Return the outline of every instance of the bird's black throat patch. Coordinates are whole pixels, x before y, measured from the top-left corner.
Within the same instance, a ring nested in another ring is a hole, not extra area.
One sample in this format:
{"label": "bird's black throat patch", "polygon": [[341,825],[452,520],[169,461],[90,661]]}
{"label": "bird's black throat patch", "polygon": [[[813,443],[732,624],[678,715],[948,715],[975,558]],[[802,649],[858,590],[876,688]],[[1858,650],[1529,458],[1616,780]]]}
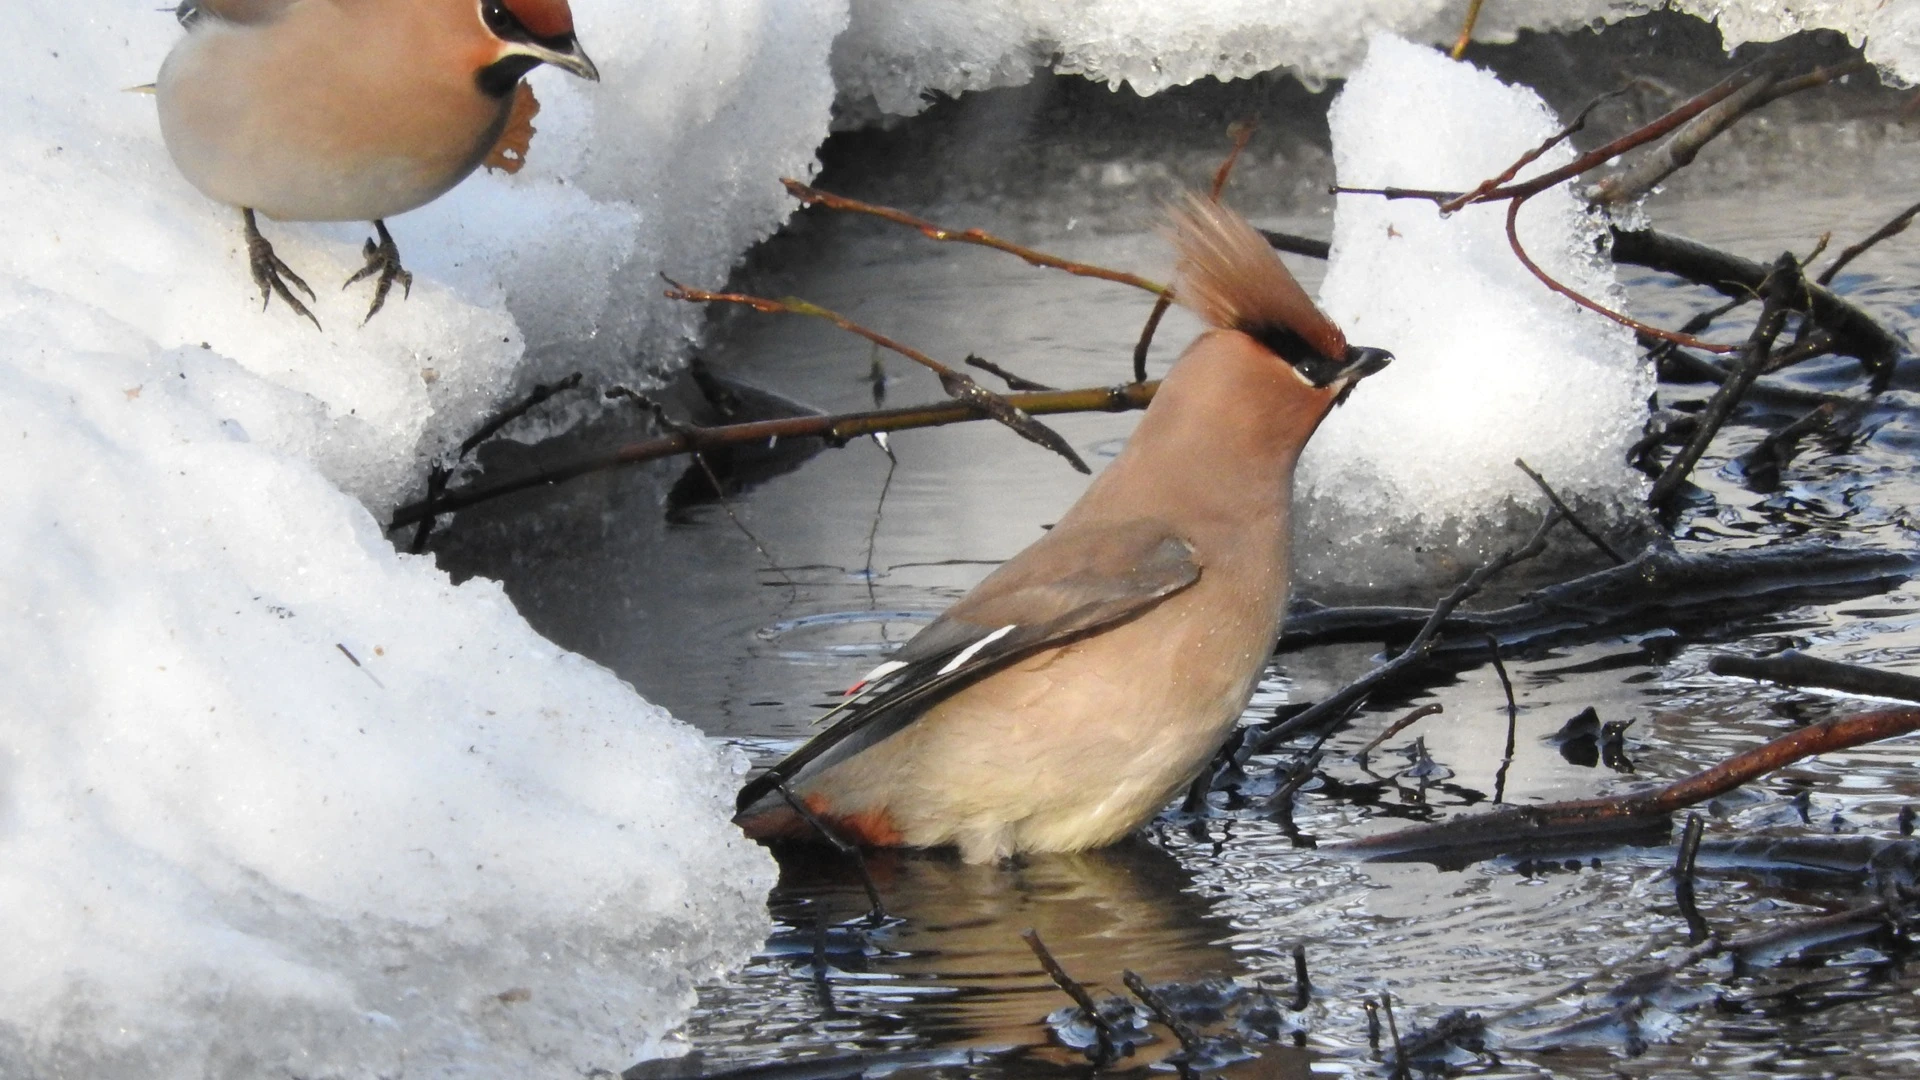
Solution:
{"label": "bird's black throat patch", "polygon": [[479,70],[476,80],[482,92],[494,98],[504,98],[512,94],[522,78],[543,62],[538,58],[521,54],[510,54]]}

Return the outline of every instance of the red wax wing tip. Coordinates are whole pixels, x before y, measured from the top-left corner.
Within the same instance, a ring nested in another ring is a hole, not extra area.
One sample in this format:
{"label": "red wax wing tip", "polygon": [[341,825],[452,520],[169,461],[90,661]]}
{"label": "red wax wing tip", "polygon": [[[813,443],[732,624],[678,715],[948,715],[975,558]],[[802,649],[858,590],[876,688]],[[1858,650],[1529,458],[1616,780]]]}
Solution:
{"label": "red wax wing tip", "polygon": [[570,35],[574,32],[573,19],[567,0],[503,0],[516,18],[536,37],[546,39]]}

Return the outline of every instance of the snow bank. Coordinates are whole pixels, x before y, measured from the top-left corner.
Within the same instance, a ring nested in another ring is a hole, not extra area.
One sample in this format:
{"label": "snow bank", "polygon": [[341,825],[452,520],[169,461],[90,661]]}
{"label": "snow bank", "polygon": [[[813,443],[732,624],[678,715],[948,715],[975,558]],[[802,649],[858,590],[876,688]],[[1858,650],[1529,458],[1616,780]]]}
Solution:
{"label": "snow bank", "polygon": [[545,110],[524,173],[476,177],[443,200],[391,223],[417,284],[364,329],[365,290],[337,291],[358,261],[363,227],[264,223],[281,255],[317,287],[322,333],[279,306],[259,312],[234,212],[210,204],[176,175],[160,143],[151,99],[122,89],[149,81],[180,29],[158,4],[22,0],[9,10],[20,53],[0,74],[6,243],[0,245],[0,429],[14,448],[0,474],[0,658],[0,911],[0,1076],[543,1075],[622,1067],[684,1014],[694,984],[744,957],[762,938],[771,864],[725,822],[733,765],[601,668],[543,642],[485,581],[454,588],[425,560],[397,556],[374,520],[422,475],[425,457],[466,434],[524,373],[562,366],[628,374],[637,357],[669,362],[700,316],[659,300],[656,270],[712,281],[789,209],[776,177],[808,171],[832,99],[826,52],[845,15],[839,1],[689,0],[643,6],[576,0],[581,37],[606,77],[599,86],[536,75]]}
{"label": "snow bank", "polygon": [[[1301,488],[1316,538],[1334,552],[1333,565],[1404,579],[1393,559],[1413,559],[1416,539],[1428,560],[1451,548],[1470,561],[1505,527],[1505,507],[1539,503],[1538,491],[1512,463],[1522,456],[1565,496],[1603,505],[1632,502],[1644,480],[1623,463],[1654,383],[1628,329],[1553,295],[1517,261],[1504,234],[1506,203],[1474,206],[1444,219],[1430,202],[1343,194],[1337,201],[1329,271],[1321,289],[1322,305],[1354,342],[1390,348],[1398,358],[1327,421],[1303,458]],[[1562,124],[1533,92],[1399,38],[1381,35],[1331,108],[1330,122],[1338,180],[1345,186],[1469,190],[1560,130]],[[1596,256],[1604,227],[1564,185],[1528,200],[1519,219],[1519,235],[1543,270],[1578,291],[1617,308],[1624,302],[1609,263]],[[1521,174],[1523,178],[1567,163],[1575,152],[1562,143]]]}
{"label": "snow bank", "polygon": [[12,281],[0,289],[0,429],[16,448],[0,478],[0,543],[11,569],[0,584],[6,704],[0,707],[0,946],[0,1075],[85,1077],[578,1075],[593,1067],[619,1069],[684,1013],[694,984],[736,962],[763,936],[767,862],[725,822],[733,776],[699,735],[643,701],[610,673],[537,637],[490,582],[451,587],[428,559],[397,555],[364,509],[277,441],[283,418],[315,407],[211,350],[163,347],[84,304]]}
{"label": "snow bank", "polygon": [[[927,88],[948,94],[1025,83],[1037,69],[1080,75],[1147,94],[1209,76],[1233,79],[1284,67],[1312,82],[1345,75],[1358,64],[1372,35],[1388,31],[1418,41],[1451,44],[1462,25],[1467,0],[1299,0],[1281,5],[1263,0],[1210,0],[1201,4],[1119,0],[932,0],[853,0],[850,29],[834,46],[833,63],[843,102],[853,115],[912,115],[925,107]],[[1907,81],[1920,81],[1920,13],[1910,4],[1871,0],[1828,0],[1790,5],[1752,0],[1535,0],[1522,4],[1487,4],[1475,31],[1478,41],[1509,41],[1519,29],[1563,30],[1669,7],[1718,23],[1729,50],[1748,41],[1769,41],[1815,26],[1839,29],[1866,46],[1869,57]]]}

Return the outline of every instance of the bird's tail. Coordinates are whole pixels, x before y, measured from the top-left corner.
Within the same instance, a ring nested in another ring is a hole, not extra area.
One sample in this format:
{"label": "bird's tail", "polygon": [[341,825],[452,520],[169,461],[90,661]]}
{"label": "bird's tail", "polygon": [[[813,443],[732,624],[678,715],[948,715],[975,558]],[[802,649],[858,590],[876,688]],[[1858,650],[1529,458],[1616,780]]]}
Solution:
{"label": "bird's tail", "polygon": [[1340,358],[1346,354],[1345,334],[1318,309],[1264,238],[1240,215],[1216,202],[1188,193],[1182,203],[1171,208],[1169,236],[1178,254],[1174,299],[1211,326],[1242,331],[1263,341],[1294,336],[1323,357]]}

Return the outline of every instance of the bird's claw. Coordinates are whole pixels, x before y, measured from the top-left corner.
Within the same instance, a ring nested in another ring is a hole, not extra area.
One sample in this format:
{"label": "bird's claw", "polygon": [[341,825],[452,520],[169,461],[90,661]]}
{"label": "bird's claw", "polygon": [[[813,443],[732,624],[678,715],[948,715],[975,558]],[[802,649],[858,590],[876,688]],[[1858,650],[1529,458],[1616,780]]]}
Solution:
{"label": "bird's claw", "polygon": [[260,289],[263,311],[269,306],[272,296],[277,295],[298,315],[307,319],[320,329],[318,320],[304,303],[287,287],[289,282],[306,295],[309,300],[315,299],[315,294],[303,279],[278,257],[269,241],[259,231],[250,210],[245,215],[247,249],[252,279]]}
{"label": "bird's claw", "polygon": [[397,248],[383,222],[375,221],[379,241],[368,239],[362,249],[367,264],[343,284],[343,289],[377,275],[375,291],[368,313],[363,321],[363,326],[383,308],[393,284],[397,281],[403,287],[403,296],[410,297],[413,275],[402,266]]}

